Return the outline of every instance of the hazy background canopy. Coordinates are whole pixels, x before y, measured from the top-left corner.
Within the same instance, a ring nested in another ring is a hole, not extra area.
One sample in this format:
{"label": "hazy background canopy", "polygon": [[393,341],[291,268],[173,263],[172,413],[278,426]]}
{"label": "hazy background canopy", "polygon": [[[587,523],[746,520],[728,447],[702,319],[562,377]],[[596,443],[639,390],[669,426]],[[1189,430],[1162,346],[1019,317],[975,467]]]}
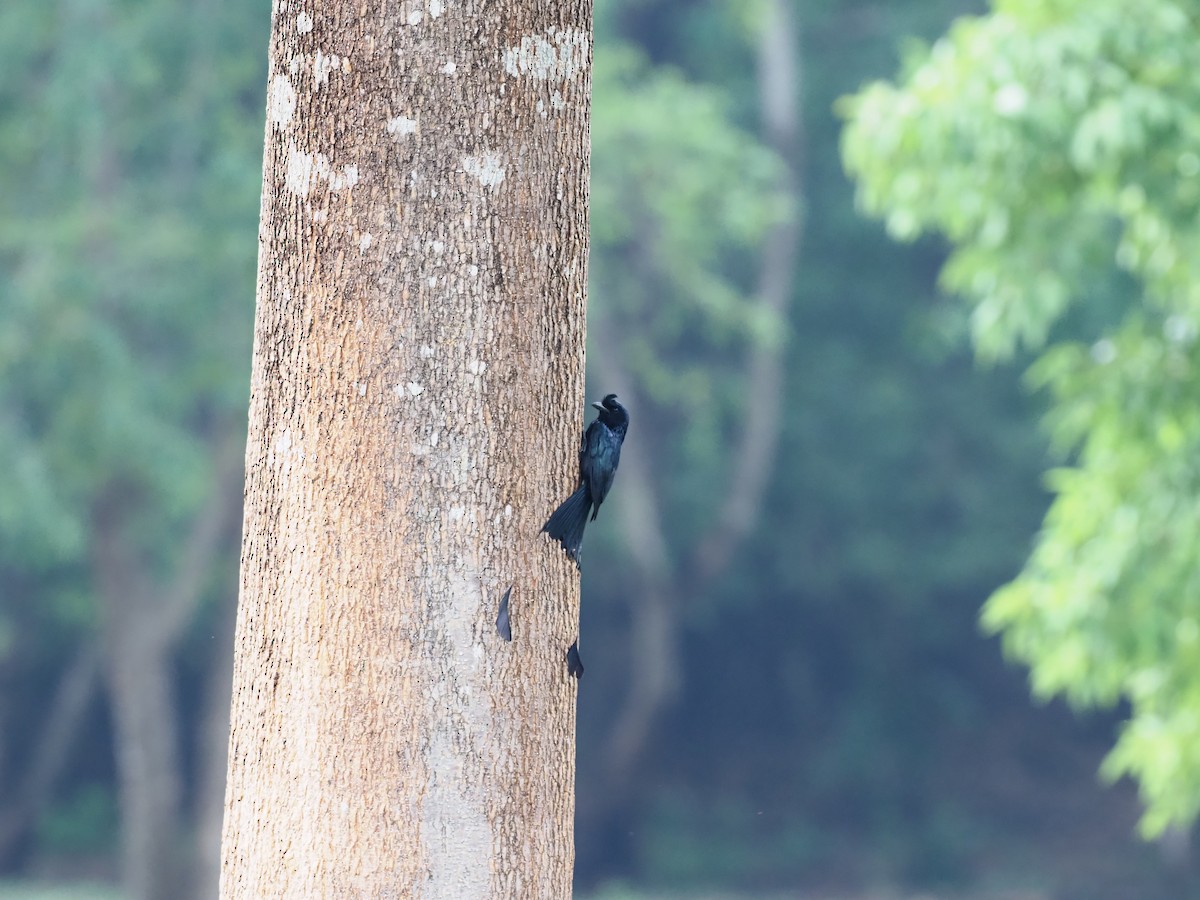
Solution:
{"label": "hazy background canopy", "polygon": [[[611,0],[596,7],[588,400],[616,390],[634,415],[620,478],[587,542],[582,629],[587,674],[579,695],[577,883],[581,895],[1110,898],[1199,896],[1187,836],[1200,803],[1199,418],[1196,341],[1200,319],[1200,5],[1189,2],[1035,2],[708,0]],[[87,882],[79,896],[128,896],[139,866],[169,866],[182,893],[214,897],[224,772],[270,14],[267,0],[7,0],[0,8],[0,535],[0,896],[40,896],[38,884]],[[143,849],[165,834],[169,851],[150,860]]]}

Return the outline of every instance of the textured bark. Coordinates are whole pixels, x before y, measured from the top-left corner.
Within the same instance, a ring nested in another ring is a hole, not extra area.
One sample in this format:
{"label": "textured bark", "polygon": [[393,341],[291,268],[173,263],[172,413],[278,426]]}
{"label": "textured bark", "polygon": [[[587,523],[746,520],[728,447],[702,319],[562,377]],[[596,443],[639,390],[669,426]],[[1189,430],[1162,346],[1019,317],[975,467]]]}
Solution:
{"label": "textured bark", "polygon": [[[590,6],[588,0],[359,3],[276,1],[273,19],[243,553],[221,887],[222,897],[568,897],[572,872],[575,682],[567,677],[564,652],[578,633],[578,576],[573,564],[538,533],[549,511],[574,484],[582,391],[586,271]],[[500,597],[511,586],[512,643],[501,641],[494,626]]]}

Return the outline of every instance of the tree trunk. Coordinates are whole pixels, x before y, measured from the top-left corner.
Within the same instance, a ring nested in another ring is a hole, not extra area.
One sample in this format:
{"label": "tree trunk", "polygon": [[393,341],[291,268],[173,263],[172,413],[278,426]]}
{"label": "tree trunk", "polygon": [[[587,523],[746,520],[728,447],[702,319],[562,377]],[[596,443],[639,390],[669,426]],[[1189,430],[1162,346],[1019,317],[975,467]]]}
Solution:
{"label": "tree trunk", "polygon": [[[243,552],[221,886],[222,897],[569,897],[572,872],[575,684],[563,656],[578,632],[578,577],[574,564],[538,532],[577,477],[586,291],[590,2],[571,0],[295,4],[277,0],[273,20]],[[494,624],[501,597],[511,585],[512,643],[500,639]]]}
{"label": "tree trunk", "polygon": [[177,853],[180,797],[182,786],[171,664],[171,636],[156,626],[156,594],[126,528],[131,502],[123,488],[113,485],[98,502],[93,521],[93,567],[102,611],[104,663],[113,722],[122,829],[122,883],[132,900],[164,900],[172,896],[181,871]]}
{"label": "tree trunk", "polygon": [[208,504],[197,513],[182,543],[182,553],[168,580],[158,580],[131,527],[145,500],[139,490],[118,479],[104,489],[94,506],[92,536],[92,569],[101,612],[105,670],[113,724],[121,812],[123,885],[131,900],[173,900],[181,896],[180,881],[187,868],[183,854],[180,809],[184,777],[179,742],[179,717],[173,689],[174,647],[191,622],[236,507],[240,466],[230,466],[232,439],[226,436],[216,449],[217,470]]}

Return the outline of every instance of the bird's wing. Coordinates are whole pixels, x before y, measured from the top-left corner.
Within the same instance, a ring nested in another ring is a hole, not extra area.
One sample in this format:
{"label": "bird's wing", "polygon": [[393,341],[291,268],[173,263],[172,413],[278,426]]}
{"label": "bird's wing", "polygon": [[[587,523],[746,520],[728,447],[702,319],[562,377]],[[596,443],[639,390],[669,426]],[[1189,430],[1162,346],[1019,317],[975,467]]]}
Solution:
{"label": "bird's wing", "polygon": [[585,435],[585,448],[581,455],[581,473],[589,486],[589,491],[592,501],[598,505],[602,502],[611,486],[619,452],[619,444],[611,430],[598,419],[590,425]]}
{"label": "bird's wing", "polygon": [[580,451],[581,463],[581,469],[586,472],[603,456],[608,429],[597,419],[590,424],[584,433]]}

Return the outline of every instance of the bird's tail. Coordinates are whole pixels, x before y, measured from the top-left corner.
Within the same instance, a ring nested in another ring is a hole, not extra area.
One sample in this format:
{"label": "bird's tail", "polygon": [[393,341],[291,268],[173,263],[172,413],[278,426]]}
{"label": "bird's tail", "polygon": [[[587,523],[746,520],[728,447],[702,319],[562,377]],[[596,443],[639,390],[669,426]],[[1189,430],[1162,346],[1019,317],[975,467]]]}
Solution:
{"label": "bird's tail", "polygon": [[587,485],[582,485],[557,508],[541,530],[559,541],[568,555],[578,563],[580,556],[580,551],[591,503]]}

